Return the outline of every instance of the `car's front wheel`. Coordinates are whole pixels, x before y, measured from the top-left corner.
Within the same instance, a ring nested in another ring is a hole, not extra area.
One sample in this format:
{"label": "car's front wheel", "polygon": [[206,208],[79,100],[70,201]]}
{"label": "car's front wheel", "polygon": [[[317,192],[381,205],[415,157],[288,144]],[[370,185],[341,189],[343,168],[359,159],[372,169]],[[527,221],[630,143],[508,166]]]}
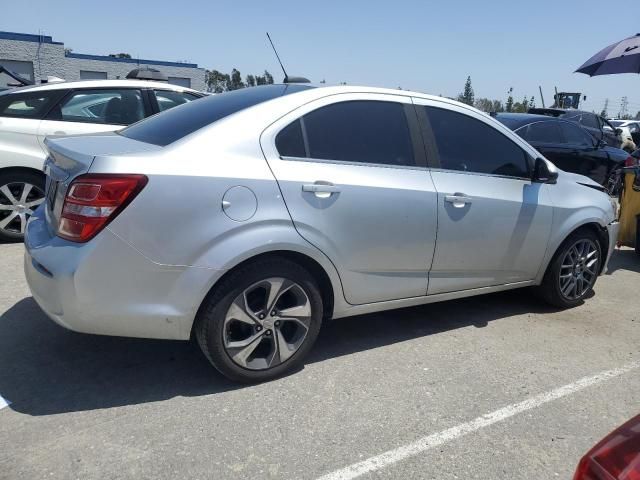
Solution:
{"label": "car's front wheel", "polygon": [[314,278],[301,266],[286,259],[275,258],[256,261],[234,272],[218,286],[200,308],[195,329],[196,337],[205,355],[220,372],[232,380],[244,382],[261,382],[277,377],[297,366],[310,350],[318,335],[323,317],[323,307],[320,292]]}
{"label": "car's front wheel", "polygon": [[10,242],[23,241],[27,220],[44,200],[45,179],[43,175],[34,172],[22,171],[10,171],[0,175],[0,241]]}
{"label": "car's front wheel", "polygon": [[602,259],[602,250],[600,242],[596,234],[589,229],[581,229],[569,236],[558,250],[549,265],[540,288],[540,292],[546,301],[559,308],[569,308],[579,305],[592,290],[600,271]]}

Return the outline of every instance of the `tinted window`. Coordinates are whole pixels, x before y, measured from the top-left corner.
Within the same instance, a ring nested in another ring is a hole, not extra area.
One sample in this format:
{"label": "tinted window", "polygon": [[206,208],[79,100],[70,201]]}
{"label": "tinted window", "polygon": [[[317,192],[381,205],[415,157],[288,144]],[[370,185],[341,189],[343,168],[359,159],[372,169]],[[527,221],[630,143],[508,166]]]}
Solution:
{"label": "tinted window", "polygon": [[566,122],[561,122],[561,127],[564,134],[565,139],[566,143],[574,145],[584,145],[593,146],[594,142],[593,138],[587,133],[579,127]]}
{"label": "tinted window", "polygon": [[301,122],[300,120],[296,120],[279,132],[276,138],[276,148],[281,156],[296,157],[307,157],[306,153],[302,131]]}
{"label": "tinted window", "polygon": [[591,128],[600,129],[601,127],[596,116],[592,114],[583,114],[582,117],[581,123],[586,127]]}
{"label": "tinted window", "polygon": [[440,160],[441,168],[445,169],[502,175],[526,178],[530,177],[526,153],[521,148],[499,131],[488,125],[467,115],[440,108],[425,107],[434,136]]}
{"label": "tinted window", "polygon": [[301,91],[312,87],[305,85],[295,85],[274,85],[246,88],[205,97],[196,102],[190,102],[177,108],[173,108],[160,115],[153,116],[119,132],[125,136],[136,140],[161,146],[165,146],[178,140],[214,122],[232,114],[255,105],[284,95]]}
{"label": "tinted window", "polygon": [[29,92],[13,94],[8,94],[0,96],[0,116],[4,116],[24,118],[39,119],[43,118],[52,106],[66,91],[61,90],[44,92]]}
{"label": "tinted window", "polygon": [[410,133],[403,105],[395,102],[369,101],[350,101],[330,105],[311,112],[303,117],[309,150],[309,157],[317,159],[337,160],[350,162],[394,165],[415,166]]}
{"label": "tinted window", "polygon": [[158,90],[154,92],[155,94],[159,109],[161,112],[182,104],[192,101],[200,97],[198,97],[192,94],[184,92],[167,91]]}
{"label": "tinted window", "polygon": [[61,105],[52,111],[47,118],[53,120],[72,121],[90,123],[121,125],[129,125],[144,118],[144,108],[141,91],[133,89],[100,89],[98,90],[79,90],[63,101]]}
{"label": "tinted window", "polygon": [[550,143],[559,144],[564,143],[560,126],[557,122],[538,122],[529,125],[516,133],[522,133],[521,136],[530,142]]}

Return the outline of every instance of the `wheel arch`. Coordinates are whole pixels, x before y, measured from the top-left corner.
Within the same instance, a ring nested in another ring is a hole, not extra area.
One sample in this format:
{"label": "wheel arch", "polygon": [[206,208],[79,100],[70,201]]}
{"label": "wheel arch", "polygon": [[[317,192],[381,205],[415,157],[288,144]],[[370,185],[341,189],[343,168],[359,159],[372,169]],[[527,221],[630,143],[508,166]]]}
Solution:
{"label": "wheel arch", "polygon": [[43,178],[45,178],[45,174],[42,170],[30,167],[20,166],[12,166],[0,168],[0,176],[9,174],[22,173],[33,174],[41,176]]}
{"label": "wheel arch", "polygon": [[292,250],[273,250],[271,251],[259,253],[241,261],[228,270],[213,283],[199,305],[191,329],[191,337],[193,338],[195,330],[202,307],[206,302],[206,299],[215,293],[217,287],[236,271],[260,260],[277,258],[289,260],[299,265],[307,270],[317,280],[321,295],[323,304],[323,317],[326,321],[331,318],[333,314],[335,305],[335,288],[330,276],[326,269],[318,261],[307,254]]}

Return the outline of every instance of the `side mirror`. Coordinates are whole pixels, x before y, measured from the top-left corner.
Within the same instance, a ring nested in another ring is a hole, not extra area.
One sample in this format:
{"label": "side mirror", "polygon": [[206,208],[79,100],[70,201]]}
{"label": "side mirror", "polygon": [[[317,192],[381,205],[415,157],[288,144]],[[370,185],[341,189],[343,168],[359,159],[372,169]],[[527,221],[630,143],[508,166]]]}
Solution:
{"label": "side mirror", "polygon": [[533,176],[533,181],[539,183],[545,183],[554,184],[557,182],[558,174],[557,170],[544,159],[539,157],[535,160]]}

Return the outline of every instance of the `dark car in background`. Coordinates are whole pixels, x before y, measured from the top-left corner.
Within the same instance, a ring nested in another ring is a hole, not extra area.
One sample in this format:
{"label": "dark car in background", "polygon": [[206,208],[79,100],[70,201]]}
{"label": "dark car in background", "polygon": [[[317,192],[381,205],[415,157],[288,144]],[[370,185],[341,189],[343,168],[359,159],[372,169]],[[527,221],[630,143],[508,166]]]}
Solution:
{"label": "dark car in background", "polygon": [[592,112],[574,109],[548,108],[530,108],[527,113],[553,117],[574,122],[579,124],[591,134],[594,138],[604,141],[609,145],[616,148],[621,148],[622,144],[622,140],[620,136],[621,131],[611,124],[608,120]]}
{"label": "dark car in background", "polygon": [[629,158],[629,154],[618,148],[611,147],[601,140],[596,139],[585,129],[576,123],[559,118],[532,114],[500,113],[494,117],[504,124],[524,139],[557,166],[563,170],[584,175],[607,187],[611,194],[617,193],[618,185],[619,170]]}

